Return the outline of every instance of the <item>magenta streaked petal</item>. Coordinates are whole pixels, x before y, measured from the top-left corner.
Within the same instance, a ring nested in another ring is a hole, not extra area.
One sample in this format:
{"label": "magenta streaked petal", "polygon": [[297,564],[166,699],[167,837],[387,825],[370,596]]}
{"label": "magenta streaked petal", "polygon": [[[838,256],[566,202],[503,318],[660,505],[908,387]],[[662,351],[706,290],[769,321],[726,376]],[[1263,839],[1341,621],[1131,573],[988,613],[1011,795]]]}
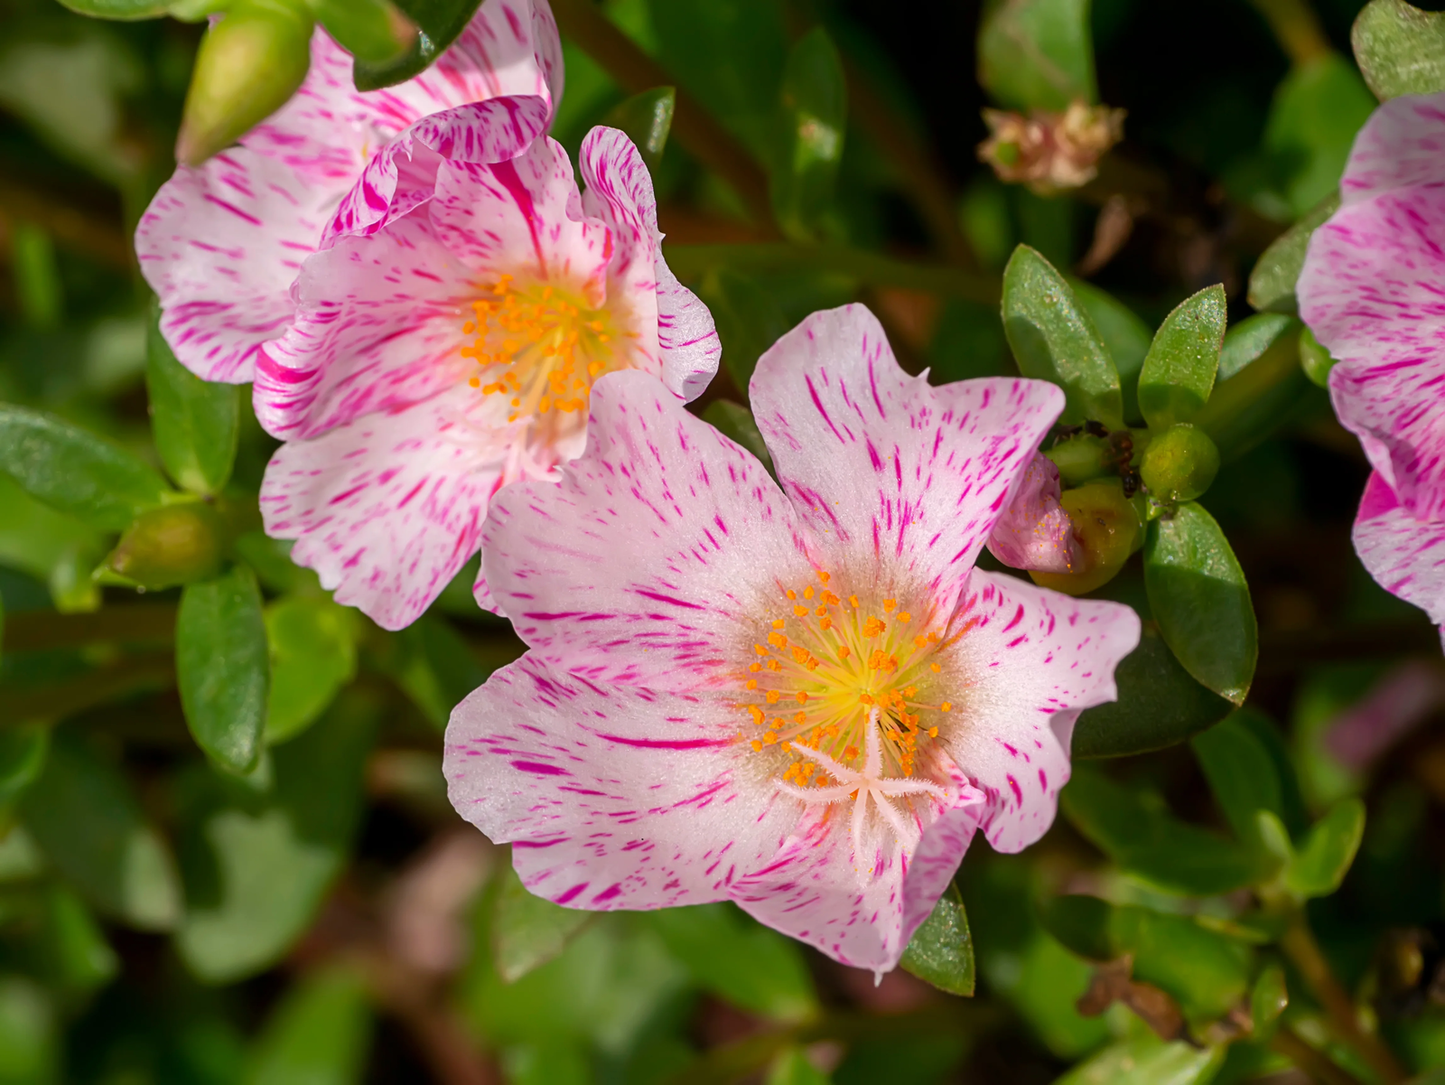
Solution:
{"label": "magenta streaked petal", "polygon": [[1388,101],[1379,106],[1357,135],[1341,184],[1341,197],[1345,204],[1360,202],[1385,192],[1425,185],[1438,185],[1445,177],[1445,93],[1420,96],[1403,96]]}
{"label": "magenta streaked petal", "polygon": [[1429,520],[1419,519],[1401,504],[1383,477],[1376,472],[1368,482],[1353,532],[1354,546],[1363,564],[1378,583],[1393,594],[1424,610],[1435,625],[1445,626],[1445,517]]}
{"label": "magenta streaked petal", "polygon": [[531,892],[571,907],[599,910],[653,908],[724,900],[737,878],[770,862],[787,836],[799,812],[748,768],[726,704],[709,698],[595,684],[549,667],[530,653],[495,674],[455,709],[447,730],[443,768],[453,806],[494,841],[512,843],[514,866]]}
{"label": "magenta streaked petal", "polygon": [[1081,710],[1116,699],[1115,668],[1138,644],[1141,621],[1131,608],[1112,602],[1077,599],[1039,587],[1015,577],[975,569],[967,582],[949,631],[957,637],[949,654],[964,683],[953,704],[960,721],[947,735],[947,753],[988,798],[979,816],[980,825],[994,849],[1014,853],[1038,839],[1054,820],[1058,793],[1070,776],[1069,746],[1075,721]]}
{"label": "magenta streaked petal", "polygon": [[1058,468],[1045,455],[1036,454],[1017,481],[1003,513],[995,524],[987,545],[991,553],[1001,562],[1017,569],[1067,573],[1078,567],[1082,556],[1074,532],[1072,522],[1060,503],[1061,490]]}
{"label": "magenta streaked petal", "polygon": [[702,688],[736,671],[735,652],[750,650],[751,634],[740,622],[760,605],[760,595],[778,578],[806,579],[810,572],[791,506],[757,459],[690,414],[657,378],[632,370],[604,376],[594,389],[586,452],[563,469],[560,483],[523,483],[504,489],[493,502],[484,530],[484,572],[492,604],[500,608],[540,659],[593,681],[673,690]]}
{"label": "magenta streaked petal", "polygon": [[486,505],[501,475],[497,463],[479,455],[473,428],[477,397],[465,386],[397,411],[372,413],[310,440],[287,441],[275,454],[268,467],[259,499],[267,533],[273,537],[296,540],[291,560],[315,570],[339,603],[358,607],[385,629],[401,629],[419,617],[477,549]]}
{"label": "magenta streaked petal", "polygon": [[158,296],[162,309],[161,329],[179,360],[203,379],[239,383],[251,381],[261,345],[285,332],[295,310],[288,290],[305,258],[314,251],[324,217],[323,205],[336,194],[323,187],[306,184],[285,166],[240,147],[214,157],[197,170],[183,167],[158,191],[137,227],[135,243],[140,269]]}

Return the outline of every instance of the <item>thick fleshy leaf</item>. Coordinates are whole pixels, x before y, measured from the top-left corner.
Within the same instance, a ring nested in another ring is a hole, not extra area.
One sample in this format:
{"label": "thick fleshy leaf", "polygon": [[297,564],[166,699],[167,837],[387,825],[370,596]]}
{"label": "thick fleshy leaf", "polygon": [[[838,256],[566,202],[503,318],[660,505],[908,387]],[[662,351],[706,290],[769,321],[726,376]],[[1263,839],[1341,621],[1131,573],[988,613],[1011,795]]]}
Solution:
{"label": "thick fleshy leaf", "polygon": [[1216,285],[1204,289],[1183,302],[1167,316],[1154,337],[1139,377],[1138,398],[1141,411],[1151,429],[1162,431],[1175,424],[1190,422],[1208,400],[1214,384],[1227,323],[1227,300],[1222,286]]}
{"label": "thick fleshy leaf", "polygon": [[1367,83],[1376,96],[1384,100],[1406,95],[1431,94],[1445,90],[1445,13],[1424,10],[1403,0],[1371,0],[1360,12],[1352,26],[1351,41],[1356,60]]}
{"label": "thick fleshy leaf", "polygon": [[[51,736],[51,726],[47,723],[17,723],[8,720],[6,727],[0,733],[0,812],[8,811],[40,775],[47,759]],[[3,630],[3,613],[0,613],[0,630]]]}
{"label": "thick fleshy leaf", "polygon": [[[1341,206],[1338,192],[1329,194],[1275,240],[1260,257],[1251,272],[1248,284],[1248,301],[1256,310],[1293,315],[1298,311],[1296,286],[1305,262],[1306,253],[1312,234]],[[1226,374],[1220,373],[1220,380],[1226,379]]]}
{"label": "thick fleshy leaf", "polygon": [[343,696],[317,725],[270,753],[271,787],[263,792],[254,782],[231,779],[201,767],[178,781],[183,869],[187,912],[174,942],[181,958],[194,975],[209,983],[228,983],[266,970],[307,930],[333,879],[344,868],[362,807],[362,773],[378,721],[375,706]]}
{"label": "thick fleshy leaf", "polygon": [[254,767],[260,752],[270,685],[270,669],[260,590],[254,573],[247,566],[238,565],[217,578],[188,585],[183,592],[176,625],[176,657],[178,685],[187,723],[194,738],[207,755],[226,770],[244,774]]}
{"label": "thick fleshy leaf", "polygon": [[973,942],[963,901],[956,885],[951,885],[939,900],[929,917],[914,933],[899,963],[903,969],[938,988],[956,995],[973,996],[975,987],[975,967]]}
{"label": "thick fleshy leaf", "polygon": [[1229,380],[1255,361],[1291,328],[1297,326],[1291,317],[1283,313],[1259,312],[1232,325],[1225,334],[1218,365],[1217,380],[1221,382]]}
{"label": "thick fleshy leaf", "polygon": [[649,170],[655,170],[661,161],[671,127],[677,94],[674,87],[664,86],[651,89],[629,97],[611,109],[604,120],[605,126],[621,130],[637,148]]}
{"label": "thick fleshy leaf", "polygon": [[1233,710],[1233,704],[1199,684],[1180,664],[1161,636],[1156,622],[1143,622],[1139,646],[1119,663],[1114,675],[1118,686],[1118,700],[1085,710],[1078,719],[1071,745],[1074,758],[1098,758],[1128,756],[1164,748],[1180,743],[1218,722]]}
{"label": "thick fleshy leaf", "polygon": [[1278,87],[1267,118],[1263,144],[1274,163],[1278,184],[1263,207],[1272,217],[1286,221],[1301,218],[1337,189],[1357,133],[1377,104],[1351,61],[1329,49],[1293,66]]}
{"label": "thick fleshy leaf", "polygon": [[784,138],[770,177],[772,201],[776,218],[790,236],[812,239],[822,218],[831,208],[837,171],[842,158],[847,121],[847,88],[841,59],[825,28],[817,26],[792,44],[784,71],[779,108],[779,126]]}
{"label": "thick fleshy leaf", "polygon": [[1150,327],[1130,308],[1111,295],[1086,280],[1068,276],[1067,281],[1073,290],[1076,300],[1092,321],[1115,364],[1120,382],[1126,421],[1135,425],[1143,419],[1139,411],[1137,389],[1138,379],[1153,337]]}
{"label": "thick fleshy leaf", "polygon": [[174,861],[161,835],[146,818],[121,769],[80,736],[63,732],[56,735],[39,780],[27,791],[21,809],[22,821],[53,865],[100,910],[132,926],[146,930],[169,930],[180,917],[180,892]]}
{"label": "thick fleshy leaf", "polygon": [[396,85],[422,73],[436,61],[460,35],[479,6],[479,0],[398,0],[398,6],[417,26],[421,32],[410,49],[398,58],[381,61],[356,59],[353,77],[358,90],[369,91]]}
{"label": "thick fleshy leaf", "polygon": [[244,1085],[349,1085],[361,1080],[366,1067],[371,1028],[370,996],[364,976],[345,966],[334,966],[305,976],[289,988],[266,1022],[251,1052]]}
{"label": "thick fleshy leaf", "polygon": [[563,907],[528,891],[513,870],[507,869],[501,876],[501,886],[497,891],[491,926],[492,948],[497,970],[506,982],[511,983],[561,954],[570,940],[594,917],[594,913]]}
{"label": "thick fleshy leaf", "polygon": [[1021,111],[1042,110],[1062,111],[1079,98],[1090,104],[1097,99],[1088,0],[995,0],[987,5],[980,25],[978,44],[978,79],[1000,105]]}
{"label": "thick fleshy leaf", "polygon": [[61,0],[64,6],[77,13],[95,18],[122,20],[135,20],[155,18],[165,15],[176,0]]}
{"label": "thick fleshy leaf", "polygon": [[1283,967],[1276,963],[1266,965],[1257,978],[1250,994],[1250,1013],[1253,1037],[1263,1040],[1268,1040],[1289,1000]]}
{"label": "thick fleshy leaf", "polygon": [[1191,745],[1217,801],[1237,839],[1246,843],[1256,843],[1258,829],[1257,811],[1266,810],[1282,818],[1284,813],[1282,785],[1270,752],[1241,717],[1253,709],[1243,709],[1192,739]]}
{"label": "thick fleshy leaf", "polygon": [[1310,829],[1285,873],[1285,886],[1298,899],[1307,899],[1331,895],[1339,888],[1354,859],[1363,837],[1365,822],[1365,807],[1359,799],[1351,798],[1340,801]]}
{"label": "thick fleshy leaf", "polygon": [[1118,373],[1097,329],[1061,275],[1035,250],[1023,244],[1016,249],[1004,273],[1002,310],[1005,332],[1019,368],[1026,377],[1051,381],[1064,389],[1068,402],[1059,420],[1072,425],[1093,419],[1114,430],[1123,426],[1123,403]]}
{"label": "thick fleshy leaf", "polygon": [[1221,529],[1203,508],[1192,502],[1181,505],[1171,519],[1158,519],[1151,524],[1144,554],[1145,581],[1152,611],[1166,642],[1187,671],[1202,684],[1236,704],[1242,704],[1252,681],[1258,653],[1257,624],[1245,577]]}
{"label": "thick fleshy leaf", "polygon": [[749,276],[727,269],[721,269],[705,276],[699,286],[699,290],[715,320],[720,344],[722,361],[734,385],[745,395],[759,358],[790,329],[775,297]]}
{"label": "thick fleshy leaf", "polygon": [[1061,808],[1077,829],[1125,870],[1166,892],[1190,896],[1211,896],[1254,884],[1271,869],[1245,847],[1172,817],[1157,796],[1135,793],[1108,779],[1099,769],[1086,763],[1074,766],[1073,778],[1061,797]]}
{"label": "thick fleshy leaf", "polygon": [[1212,439],[1224,463],[1236,460],[1257,446],[1293,418],[1306,403],[1311,387],[1301,368],[1298,355],[1299,323],[1292,321],[1257,356],[1246,362],[1227,379],[1219,378],[1207,404],[1195,419],[1194,425]]}
{"label": "thick fleshy leaf", "polygon": [[400,59],[400,54],[416,45],[417,28],[388,0],[310,0],[309,5],[317,19],[335,41],[361,62],[374,65],[383,65]]}
{"label": "thick fleshy leaf", "polygon": [[1373,473],[1366,487],[1352,534],[1356,551],[1367,570],[1387,591],[1425,610],[1434,624],[1445,626],[1445,519],[1418,520],[1402,507],[1391,488],[1378,473]]}
{"label": "thick fleshy leaf", "polygon": [[1164,1042],[1149,1032],[1142,1032],[1137,1036],[1111,1044],[1055,1080],[1054,1085],[1093,1085],[1104,1082],[1114,1085],[1205,1085],[1213,1079],[1225,1060],[1228,1046],[1197,1047],[1184,1041]]}
{"label": "thick fleshy leaf", "polygon": [[314,722],[332,702],[340,690],[356,676],[358,624],[355,613],[324,598],[294,596],[268,604],[263,615],[270,658],[270,682],[263,736],[269,745],[292,738]]}
{"label": "thick fleshy leaf", "polygon": [[36,499],[101,531],[123,530],[140,511],[162,505],[172,492],[158,472],[141,460],[109,442],[52,415],[8,404],[0,404],[0,468]]}
{"label": "thick fleshy leaf", "polygon": [[202,380],[180,364],[166,343],[154,318],[148,332],[146,382],[150,405],[152,431],[158,453],[169,474],[183,488],[199,495],[218,494],[230,477],[238,442],[240,409],[238,390],[231,385]]}

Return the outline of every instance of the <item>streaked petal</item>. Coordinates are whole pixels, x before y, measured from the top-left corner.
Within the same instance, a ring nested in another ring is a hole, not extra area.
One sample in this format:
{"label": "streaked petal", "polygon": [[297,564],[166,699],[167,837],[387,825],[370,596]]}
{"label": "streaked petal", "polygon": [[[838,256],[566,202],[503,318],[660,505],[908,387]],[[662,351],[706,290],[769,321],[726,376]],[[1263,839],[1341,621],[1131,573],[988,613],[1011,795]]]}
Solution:
{"label": "streaked petal", "polygon": [[747,770],[726,707],[705,698],[594,684],[546,666],[531,653],[497,672],[454,710],[447,732],[443,767],[453,805],[494,842],[513,842],[514,865],[530,891],[561,904],[587,909],[654,908],[726,900],[730,884],[746,871],[761,867],[776,853],[797,818],[797,809]]}
{"label": "streaked petal", "polygon": [[1080,566],[1082,557],[1071,520],[1060,504],[1061,489],[1058,468],[1046,456],[1036,453],[1017,481],[1002,515],[995,524],[987,545],[989,550],[1000,562],[1018,569],[1067,573]]}
{"label": "streaked petal", "polygon": [[1435,625],[1445,626],[1445,517],[1429,520],[1418,519],[1402,506],[1384,478],[1376,472],[1369,480],[1353,530],[1353,541],[1360,559],[1370,573],[1387,591],[1424,610]]}
{"label": "streaked petal", "polygon": [[1357,135],[1340,185],[1343,202],[1347,204],[1359,202],[1384,192],[1421,185],[1438,184],[1445,176],[1445,94],[1405,96],[1387,101],[1377,108]]}

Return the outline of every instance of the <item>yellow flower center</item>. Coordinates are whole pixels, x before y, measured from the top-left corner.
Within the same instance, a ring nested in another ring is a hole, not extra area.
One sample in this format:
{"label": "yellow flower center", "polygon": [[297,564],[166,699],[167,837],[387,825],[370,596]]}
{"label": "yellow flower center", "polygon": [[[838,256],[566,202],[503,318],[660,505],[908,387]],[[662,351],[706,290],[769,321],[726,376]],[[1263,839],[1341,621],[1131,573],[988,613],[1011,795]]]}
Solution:
{"label": "yellow flower center", "polygon": [[544,423],[550,416],[580,413],[579,420],[584,422],[592,385],[604,372],[625,367],[635,333],[619,330],[617,317],[608,307],[590,308],[581,291],[543,280],[520,281],[504,273],[493,283],[483,285],[480,297],[471,303],[472,317],[464,322],[462,332],[472,340],[460,353],[477,364],[468,382],[484,396],[500,396],[509,401],[508,422],[525,418]]}
{"label": "yellow flower center", "polygon": [[933,699],[943,669],[936,652],[945,642],[928,628],[930,614],[914,615],[892,598],[867,602],[854,593],[843,597],[829,588],[830,573],[818,571],[819,585],[781,589],[785,604],[754,645],[738,703],[748,720],[742,736],[757,752],[773,746],[793,756],[781,778],[797,785],[822,784],[829,775],[816,762],[796,753],[796,746],[818,750],[845,766],[861,766],[868,726],[874,712],[882,739],[883,771],[888,775],[912,776],[921,743],[937,738],[941,722],[955,708],[951,702]]}

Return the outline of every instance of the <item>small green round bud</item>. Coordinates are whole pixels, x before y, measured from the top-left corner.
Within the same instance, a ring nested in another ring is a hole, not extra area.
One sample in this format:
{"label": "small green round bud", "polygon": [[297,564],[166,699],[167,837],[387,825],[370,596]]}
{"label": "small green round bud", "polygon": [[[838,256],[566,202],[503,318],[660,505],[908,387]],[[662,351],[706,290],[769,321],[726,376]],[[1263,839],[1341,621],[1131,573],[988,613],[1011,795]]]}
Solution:
{"label": "small green round bud", "polygon": [[222,520],[208,503],[185,502],[147,511],[136,518],[107,559],[102,568],[144,589],[157,590],[207,578],[219,571],[222,559],[224,528]]}
{"label": "small green round bud", "polygon": [[1311,382],[1321,387],[1328,387],[1328,375],[1336,361],[1308,327],[1303,327],[1300,333],[1298,343],[1300,363],[1305,374]]}
{"label": "small green round bud", "polygon": [[1066,574],[1031,571],[1030,576],[1039,585],[1073,595],[1081,595],[1102,586],[1117,574],[1135,548],[1140,523],[1134,505],[1124,496],[1121,483],[1115,479],[1102,479],[1064,492],[1059,502],[1070,518],[1081,555],[1080,568]]}
{"label": "small green round bud", "polygon": [[1067,488],[1080,485],[1110,473],[1109,459],[1111,452],[1107,441],[1103,438],[1088,434],[1079,434],[1056,444],[1044,453],[1058,468],[1062,485]]}
{"label": "small green round bud", "polygon": [[287,102],[300,85],[309,68],[313,20],[302,7],[279,0],[239,0],[207,31],[198,51],[175,153],[181,163],[194,167],[231,144]]}
{"label": "small green round bud", "polygon": [[1186,423],[1172,426],[1152,439],[1144,454],[1139,472],[1152,497],[1167,502],[1192,500],[1203,494],[1214,480],[1220,464],[1219,452],[1215,444],[1204,431]]}

